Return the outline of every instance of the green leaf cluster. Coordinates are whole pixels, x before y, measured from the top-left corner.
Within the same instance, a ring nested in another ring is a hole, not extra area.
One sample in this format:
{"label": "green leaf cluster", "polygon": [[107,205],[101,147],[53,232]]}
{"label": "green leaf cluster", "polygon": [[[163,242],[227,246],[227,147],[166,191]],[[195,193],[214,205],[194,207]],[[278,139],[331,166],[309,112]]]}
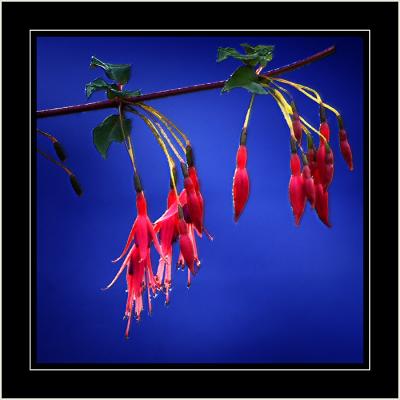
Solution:
{"label": "green leaf cluster", "polygon": [[106,63],[93,56],[91,59],[90,67],[101,67],[105,72],[106,76],[114,81],[114,83],[109,83],[102,78],[98,78],[93,81],[86,84],[85,91],[87,98],[90,98],[93,93],[97,91],[102,91],[106,92],[108,98],[111,99],[118,97],[122,98],[142,95],[140,90],[131,91],[129,90],[119,90],[119,85],[126,84],[129,80],[131,73],[131,64],[114,64]]}
{"label": "green leaf cluster", "polygon": [[239,53],[236,49],[229,47],[224,48],[222,47],[218,48],[217,62],[221,62],[231,57],[240,61],[244,64],[232,73],[226,82],[222,91],[223,92],[231,91],[231,89],[240,87],[246,89],[252,93],[259,94],[268,94],[262,85],[263,81],[262,77],[259,77],[255,72],[258,67],[264,67],[272,60],[273,56],[274,46],[268,46],[262,45],[252,46],[246,43],[240,45],[243,47],[245,54]]}
{"label": "green leaf cluster", "polygon": [[92,55],[90,66],[91,68],[99,67],[103,69],[106,73],[107,77],[119,84],[125,84],[129,81],[131,73],[131,64],[114,64],[106,63],[97,58]]}

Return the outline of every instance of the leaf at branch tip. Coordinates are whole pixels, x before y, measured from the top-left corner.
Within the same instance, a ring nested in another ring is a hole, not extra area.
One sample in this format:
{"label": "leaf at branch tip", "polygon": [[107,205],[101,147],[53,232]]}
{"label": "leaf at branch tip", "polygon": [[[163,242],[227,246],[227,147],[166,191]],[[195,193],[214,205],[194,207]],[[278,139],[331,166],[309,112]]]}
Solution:
{"label": "leaf at branch tip", "polygon": [[86,84],[85,89],[86,97],[89,99],[94,92],[103,90],[106,91],[109,87],[110,86],[105,80],[101,78],[98,78],[93,81]]}
{"label": "leaf at branch tip", "polygon": [[119,91],[117,87],[117,85],[110,85],[110,86],[107,91],[107,96],[110,100],[111,99],[118,97],[122,98],[139,96],[142,94],[140,89],[134,91],[128,90]]}
{"label": "leaf at branch tip", "polygon": [[105,72],[108,78],[109,78],[120,84],[125,84],[129,81],[131,73],[131,64],[116,64],[106,63],[97,58],[92,56],[91,60],[90,67],[98,67],[102,68]]}
{"label": "leaf at branch tip", "polygon": [[[124,142],[124,136],[121,128],[120,117],[119,115],[110,115],[101,123],[97,127],[93,129],[93,141],[96,148],[105,160],[106,159],[109,148],[113,141],[120,142]],[[129,136],[132,129],[131,120],[126,118],[123,121],[123,125],[125,137]]]}
{"label": "leaf at branch tip", "polygon": [[236,49],[228,47],[224,48],[220,47],[218,49],[217,62],[223,61],[230,57],[242,61],[245,65],[254,66],[258,64],[263,67],[267,65],[269,61],[271,61],[273,57],[273,52],[274,46],[267,46],[261,45],[253,46],[246,44],[241,45],[245,50],[246,54],[239,53]]}
{"label": "leaf at branch tip", "polygon": [[259,78],[252,67],[248,66],[241,66],[234,72],[226,82],[221,92],[226,92],[232,89],[241,87],[246,89],[252,93],[259,94],[267,94],[266,90],[263,87],[259,82]]}
{"label": "leaf at branch tip", "polygon": [[254,56],[260,66],[265,67],[268,63],[268,62],[272,60],[273,56],[274,46],[268,46],[262,45],[252,46],[248,44],[245,43],[240,45],[245,49],[246,54]]}

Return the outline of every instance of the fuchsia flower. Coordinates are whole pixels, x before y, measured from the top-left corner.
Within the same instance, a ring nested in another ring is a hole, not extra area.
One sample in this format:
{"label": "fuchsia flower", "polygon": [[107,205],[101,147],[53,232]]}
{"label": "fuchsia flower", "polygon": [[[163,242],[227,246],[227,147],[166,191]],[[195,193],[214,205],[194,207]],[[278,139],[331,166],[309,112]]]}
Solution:
{"label": "fuchsia flower", "polygon": [[234,173],[232,194],[233,192],[234,221],[237,222],[247,202],[249,195],[249,179],[246,167],[247,161],[247,150],[246,146],[241,144],[238,149],[236,159],[236,168]]}
{"label": "fuchsia flower", "polygon": [[143,291],[147,286],[148,296],[148,305],[149,315],[152,311],[151,296],[150,289],[155,296],[156,292],[156,284],[152,270],[150,253],[150,249],[147,250],[147,255],[145,260],[141,259],[140,252],[137,246],[134,244],[126,259],[127,270],[126,277],[128,294],[124,318],[128,318],[128,321],[125,333],[125,338],[129,337],[131,322],[134,308],[134,315],[139,322],[143,308]]}
{"label": "fuchsia flower", "polygon": [[301,174],[301,166],[300,159],[297,153],[295,141],[291,137],[291,157],[290,161],[291,175],[289,183],[289,198],[293,213],[295,217],[295,221],[296,225],[299,225],[301,217],[303,215],[306,203],[306,193],[303,176]]}
{"label": "fuchsia flower", "polygon": [[[171,276],[172,254],[172,246],[178,236],[177,223],[177,214],[173,214],[169,217],[161,221],[159,220],[155,222],[154,227],[155,232],[158,232],[160,238],[162,253],[167,257],[160,257],[156,278],[156,282],[160,287],[164,275],[164,285],[166,297],[166,304],[169,304],[169,292],[171,289],[172,280]],[[171,187],[168,195],[167,204],[168,209],[174,205],[177,207],[177,200],[175,192]]]}

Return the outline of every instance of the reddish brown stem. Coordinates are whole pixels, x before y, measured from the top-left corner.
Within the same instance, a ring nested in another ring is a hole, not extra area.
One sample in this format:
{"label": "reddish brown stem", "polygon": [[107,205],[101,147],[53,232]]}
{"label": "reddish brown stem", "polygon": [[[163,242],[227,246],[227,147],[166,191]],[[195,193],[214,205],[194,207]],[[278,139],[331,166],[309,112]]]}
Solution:
{"label": "reddish brown stem", "polygon": [[[222,88],[226,81],[220,81],[195,85],[181,88],[172,89],[150,93],[144,95],[131,97],[126,100],[130,103],[135,103],[184,94],[213,89]],[[119,106],[119,99],[114,99],[101,101],[77,105],[63,107],[43,110],[39,110],[35,113],[37,118],[41,118],[69,114],[97,110],[115,107]],[[297,69],[303,66],[319,60],[328,56],[335,52],[335,45],[328,48],[302,60],[299,60],[293,63],[267,72],[261,76],[267,77],[270,76],[277,76]]]}

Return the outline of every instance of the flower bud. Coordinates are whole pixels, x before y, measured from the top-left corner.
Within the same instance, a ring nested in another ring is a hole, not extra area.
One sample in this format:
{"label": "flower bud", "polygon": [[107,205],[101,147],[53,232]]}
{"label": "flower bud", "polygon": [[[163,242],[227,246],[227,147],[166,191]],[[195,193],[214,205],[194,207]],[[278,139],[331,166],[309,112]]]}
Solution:
{"label": "flower bud", "polygon": [[67,156],[61,144],[57,141],[57,140],[53,142],[53,146],[56,153],[61,162],[62,162],[66,161],[67,157]]}
{"label": "flower bud", "polygon": [[306,203],[306,195],[303,177],[299,174],[300,175],[291,175],[289,183],[289,198],[293,213],[295,217],[295,221],[296,225],[299,225],[301,217],[303,215]]}
{"label": "flower bud", "polygon": [[70,182],[73,189],[78,196],[81,196],[83,193],[83,191],[80,184],[79,183],[75,175],[71,174],[70,177]]}
{"label": "flower bud", "polygon": [[248,199],[249,195],[249,179],[246,167],[247,161],[247,151],[246,146],[240,145],[238,149],[237,154],[236,161],[237,161],[233,179],[233,187],[232,191],[233,199],[234,217],[234,221],[237,222],[240,216],[243,211]]}
{"label": "flower bud", "polygon": [[353,170],[353,166],[352,153],[350,145],[348,142],[347,134],[344,128],[339,130],[340,148],[343,157],[348,166],[351,171]]}
{"label": "flower bud", "polygon": [[292,121],[293,131],[295,136],[298,143],[301,143],[302,133],[302,126],[299,115],[296,108],[295,104],[292,100],[291,105],[291,107],[293,112]]}

